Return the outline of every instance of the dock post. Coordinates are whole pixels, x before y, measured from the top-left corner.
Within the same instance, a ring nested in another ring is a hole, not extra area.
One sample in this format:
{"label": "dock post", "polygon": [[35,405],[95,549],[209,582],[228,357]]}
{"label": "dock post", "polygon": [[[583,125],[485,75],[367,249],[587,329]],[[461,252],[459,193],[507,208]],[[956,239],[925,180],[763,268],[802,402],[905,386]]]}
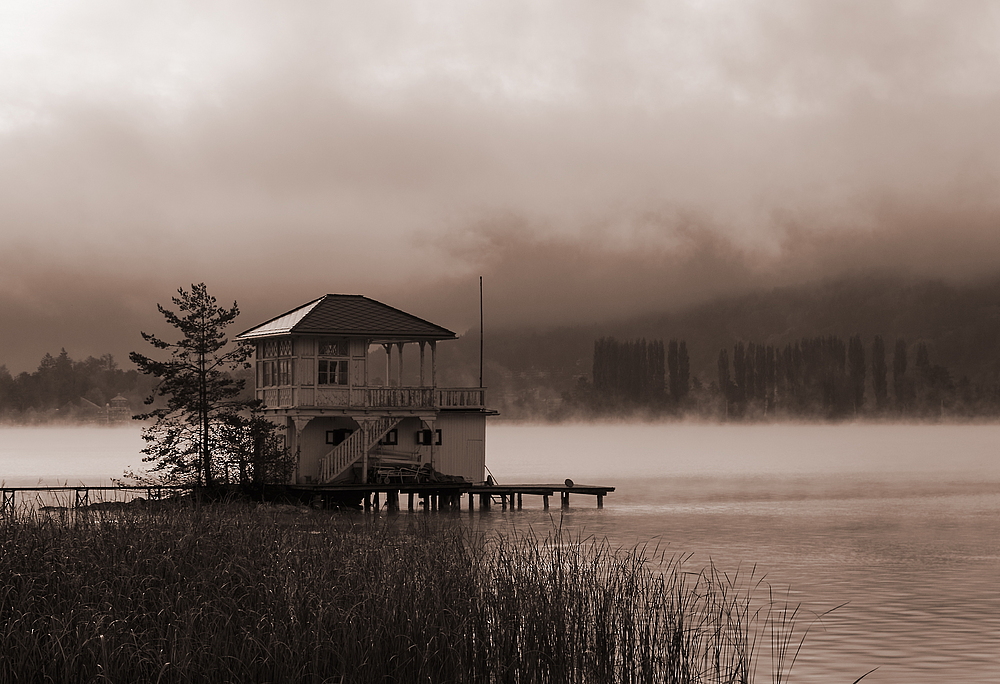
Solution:
{"label": "dock post", "polygon": [[597,506],[599,509],[603,508],[603,503],[604,495],[602,494],[598,494],[597,497]]}
{"label": "dock post", "polygon": [[549,508],[549,496],[547,495],[543,495],[543,504],[544,510],[548,510]]}
{"label": "dock post", "polygon": [[469,511],[473,511],[474,509],[474,494],[470,492],[468,494],[468,507]]}
{"label": "dock post", "polygon": [[371,493],[366,491],[364,498],[364,510],[368,513],[371,509]]}
{"label": "dock post", "polygon": [[569,492],[562,492],[560,496],[561,496],[561,508],[565,509],[569,508]]}
{"label": "dock post", "polygon": [[380,492],[376,491],[374,493],[374,501],[373,506],[376,512],[379,512],[381,509],[380,496]]}
{"label": "dock post", "polygon": [[480,510],[490,510],[491,502],[491,495],[484,493],[480,493]]}
{"label": "dock post", "polygon": [[430,500],[430,510],[434,511],[438,511],[438,495],[432,493],[428,495]]}
{"label": "dock post", "polygon": [[75,491],[75,499],[74,508],[81,508],[89,505],[89,489],[81,488],[77,488]]}
{"label": "dock post", "polygon": [[518,510],[521,510],[523,504],[522,493],[518,493],[517,496],[517,506]]}
{"label": "dock post", "polygon": [[412,511],[414,508],[414,494],[411,490],[411,492],[408,492],[408,510]]}

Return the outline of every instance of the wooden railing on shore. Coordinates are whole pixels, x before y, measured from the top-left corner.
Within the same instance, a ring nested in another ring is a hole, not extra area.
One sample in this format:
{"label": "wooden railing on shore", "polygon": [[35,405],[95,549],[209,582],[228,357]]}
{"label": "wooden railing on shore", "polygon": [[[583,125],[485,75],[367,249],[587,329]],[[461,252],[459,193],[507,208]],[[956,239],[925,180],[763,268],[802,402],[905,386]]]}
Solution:
{"label": "wooden railing on shore", "polygon": [[454,409],[485,409],[485,388],[446,388],[366,386],[360,387],[330,386],[326,387],[302,387],[257,389],[257,397],[269,408],[286,408],[296,406],[328,407],[366,409],[377,408]]}

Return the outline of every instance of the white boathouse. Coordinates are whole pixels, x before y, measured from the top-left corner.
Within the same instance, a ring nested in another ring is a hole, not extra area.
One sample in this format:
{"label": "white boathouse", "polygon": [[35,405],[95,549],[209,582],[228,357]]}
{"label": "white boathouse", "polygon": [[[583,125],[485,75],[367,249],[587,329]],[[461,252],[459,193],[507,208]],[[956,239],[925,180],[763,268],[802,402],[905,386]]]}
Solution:
{"label": "white boathouse", "polygon": [[[255,390],[267,416],[285,426],[289,449],[298,458],[292,484],[311,485],[405,481],[407,477],[448,476],[472,484],[483,484],[485,477],[485,425],[490,411],[486,408],[484,387],[444,388],[437,386],[437,343],[458,337],[452,331],[372,299],[358,295],[328,294],[238,334],[237,339],[255,344]],[[404,377],[419,378],[416,385],[404,386]]]}

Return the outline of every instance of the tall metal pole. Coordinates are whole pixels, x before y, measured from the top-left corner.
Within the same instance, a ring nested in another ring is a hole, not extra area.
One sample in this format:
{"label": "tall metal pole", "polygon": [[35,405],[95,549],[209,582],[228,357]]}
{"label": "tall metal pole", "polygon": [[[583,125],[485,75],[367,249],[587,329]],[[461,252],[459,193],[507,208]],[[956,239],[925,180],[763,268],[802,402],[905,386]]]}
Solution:
{"label": "tall metal pole", "polygon": [[484,340],[483,317],[483,277],[479,276],[480,312],[480,359],[479,387],[483,389],[483,358]]}

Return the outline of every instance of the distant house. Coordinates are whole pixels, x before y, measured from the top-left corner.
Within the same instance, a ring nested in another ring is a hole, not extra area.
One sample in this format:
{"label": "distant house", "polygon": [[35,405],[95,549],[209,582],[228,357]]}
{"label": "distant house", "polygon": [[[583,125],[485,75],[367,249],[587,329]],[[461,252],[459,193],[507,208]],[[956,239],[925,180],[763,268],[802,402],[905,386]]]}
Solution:
{"label": "distant house", "polygon": [[[266,416],[285,426],[289,447],[298,459],[293,484],[365,482],[416,473],[453,476],[474,483],[484,482],[486,409],[484,388],[441,388],[437,386],[437,343],[457,338],[454,332],[365,296],[328,294],[247,330],[236,338],[255,343],[255,396],[264,402]],[[403,385],[404,377],[418,378],[416,384]],[[384,363],[368,354],[374,346]]]}
{"label": "distant house", "polygon": [[111,423],[125,423],[131,421],[132,411],[128,399],[118,393],[111,401],[107,409],[108,415],[108,421]]}
{"label": "distant house", "polygon": [[109,404],[102,406],[84,397],[80,397],[76,400],[69,402],[60,409],[60,414],[85,422],[108,424],[123,423],[130,422],[132,414],[128,399],[119,394],[113,398]]}

